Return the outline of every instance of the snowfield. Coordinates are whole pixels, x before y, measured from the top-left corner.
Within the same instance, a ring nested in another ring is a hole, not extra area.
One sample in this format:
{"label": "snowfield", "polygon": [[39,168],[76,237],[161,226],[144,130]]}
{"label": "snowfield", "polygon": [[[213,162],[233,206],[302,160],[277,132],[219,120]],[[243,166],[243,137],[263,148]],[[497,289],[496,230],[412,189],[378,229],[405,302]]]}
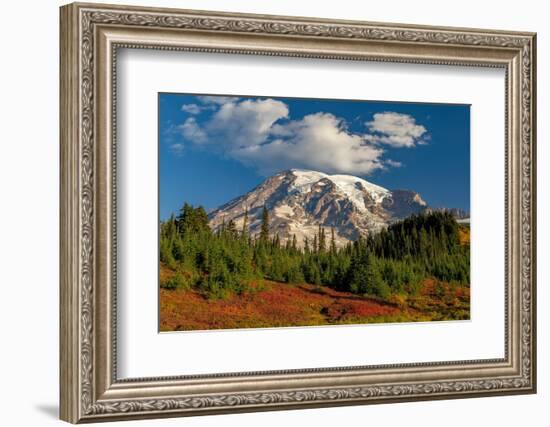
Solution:
{"label": "snowfield", "polygon": [[270,220],[269,224],[270,234],[279,236],[282,242],[296,237],[300,245],[307,239],[312,240],[319,230],[319,226],[327,228],[327,233],[334,231],[336,244],[341,247],[347,242],[380,230],[398,219],[423,211],[427,206],[418,193],[407,190],[399,190],[391,191],[359,177],[342,174],[331,175],[322,172],[300,169],[291,169],[279,173],[268,178],[250,192],[230,201],[209,214],[211,228],[217,229],[231,220],[241,229],[246,213],[250,235],[257,235],[261,227],[261,213],[265,205],[269,211]]}

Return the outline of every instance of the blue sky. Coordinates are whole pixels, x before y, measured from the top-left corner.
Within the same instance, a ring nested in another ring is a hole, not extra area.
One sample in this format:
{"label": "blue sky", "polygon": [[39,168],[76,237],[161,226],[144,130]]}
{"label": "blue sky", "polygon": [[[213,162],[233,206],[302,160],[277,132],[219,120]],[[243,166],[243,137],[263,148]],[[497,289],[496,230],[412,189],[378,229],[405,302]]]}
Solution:
{"label": "blue sky", "polygon": [[159,97],[159,139],[160,219],[166,219],[186,202],[212,209],[249,191],[269,176],[282,170],[293,168],[310,169],[328,173],[348,174],[358,176],[389,189],[408,189],[417,191],[430,206],[470,209],[470,107],[466,105],[339,100],[242,96],[207,96],[161,93]]}

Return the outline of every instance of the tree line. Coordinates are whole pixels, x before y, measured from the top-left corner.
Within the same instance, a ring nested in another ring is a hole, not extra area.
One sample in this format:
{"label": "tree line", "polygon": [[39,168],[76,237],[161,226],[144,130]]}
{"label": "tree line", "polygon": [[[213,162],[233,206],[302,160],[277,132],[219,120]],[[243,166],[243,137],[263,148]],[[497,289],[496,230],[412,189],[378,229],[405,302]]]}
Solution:
{"label": "tree line", "polygon": [[248,290],[251,282],[266,279],[280,282],[324,285],[339,290],[386,299],[396,294],[417,294],[424,279],[430,277],[446,282],[469,285],[470,277],[469,246],[459,244],[459,225],[449,212],[436,212],[414,215],[391,225],[380,232],[347,244],[339,249],[336,244],[334,229],[320,226],[315,236],[299,244],[295,235],[284,241],[269,232],[269,212],[264,206],[260,233],[253,237],[249,231],[249,221],[247,213],[239,228],[232,219],[214,231],[210,228],[206,211],[201,207],[194,207],[186,203],[178,214],[160,224],[160,260],[177,272],[160,285],[166,288],[197,288],[210,297],[221,298]]}

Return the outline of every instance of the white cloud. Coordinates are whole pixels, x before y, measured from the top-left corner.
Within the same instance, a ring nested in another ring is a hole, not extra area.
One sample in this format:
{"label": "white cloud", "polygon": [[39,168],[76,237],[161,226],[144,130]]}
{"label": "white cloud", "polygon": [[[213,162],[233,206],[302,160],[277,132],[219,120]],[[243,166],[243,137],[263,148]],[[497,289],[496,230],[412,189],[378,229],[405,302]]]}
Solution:
{"label": "white cloud", "polygon": [[417,143],[424,144],[427,142],[420,138],[427,132],[424,126],[416,124],[415,118],[409,115],[393,112],[375,113],[372,121],[364,123],[372,134],[366,135],[367,139],[375,143],[386,144],[395,147],[414,147]]}
{"label": "white cloud", "polygon": [[261,174],[268,175],[283,169],[294,168],[302,168],[318,170],[329,173],[346,173],[358,175],[366,175],[376,170],[392,167],[400,167],[401,163],[385,158],[384,144],[396,147],[409,147],[419,143],[421,136],[427,131],[424,127],[416,124],[413,117],[396,113],[379,113],[374,115],[372,122],[366,123],[371,133],[364,134],[350,131],[346,121],[330,113],[322,112],[307,115],[297,120],[290,120],[288,106],[279,100],[267,99],[243,99],[230,98],[223,102],[217,96],[215,111],[199,121],[194,117],[189,117],[179,128],[186,139],[195,144],[205,146],[221,154],[239,161],[258,170]]}
{"label": "white cloud", "polygon": [[180,143],[175,143],[171,145],[170,144],[170,149],[174,154],[178,156],[182,156],[184,152],[185,147],[184,144]]}
{"label": "white cloud", "polygon": [[194,117],[190,117],[181,125],[179,127],[184,137],[194,143],[199,144],[205,143],[208,141],[208,137],[205,131],[198,125],[196,120]]}
{"label": "white cloud", "polygon": [[387,166],[396,167],[401,167],[403,163],[389,159],[388,158],[385,162],[385,163]]}
{"label": "white cloud", "polygon": [[193,142],[201,144],[210,143],[214,144],[223,150],[232,149],[260,144],[266,141],[275,122],[288,116],[288,107],[283,102],[270,99],[261,99],[257,100],[245,100],[237,103],[229,102],[222,105],[206,122],[199,126],[195,118],[189,118],[180,126],[185,137]]}
{"label": "white cloud", "polygon": [[239,102],[240,98],[232,96],[213,96],[207,95],[209,96],[197,96],[198,100],[202,103],[206,105],[224,105],[228,103],[234,103]]}
{"label": "white cloud", "polygon": [[187,113],[195,115],[200,113],[202,110],[202,109],[199,105],[195,104],[185,104],[181,106],[181,110]]}
{"label": "white cloud", "polygon": [[278,125],[274,130],[274,135],[281,136],[266,144],[249,146],[231,152],[231,156],[247,164],[252,164],[264,174],[268,175],[282,169],[295,168],[302,168],[318,170],[328,173],[368,174],[375,170],[385,168],[382,158],[384,151],[380,148],[367,143],[361,135],[351,133],[345,129],[343,121],[329,113],[317,113],[308,115],[301,119]]}

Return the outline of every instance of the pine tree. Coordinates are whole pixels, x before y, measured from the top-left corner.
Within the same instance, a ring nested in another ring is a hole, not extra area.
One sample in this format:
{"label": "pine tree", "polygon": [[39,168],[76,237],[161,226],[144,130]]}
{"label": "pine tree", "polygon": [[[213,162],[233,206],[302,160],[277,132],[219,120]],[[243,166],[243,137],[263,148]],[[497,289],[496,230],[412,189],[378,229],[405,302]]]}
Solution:
{"label": "pine tree", "polygon": [[291,247],[294,252],[297,252],[297,239],[295,234],[293,234],[292,239],[292,243]]}
{"label": "pine tree", "polygon": [[265,244],[269,241],[269,216],[267,208],[264,205],[262,213],[262,220],[260,236],[260,241]]}
{"label": "pine tree", "polygon": [[208,216],[205,210],[202,206],[199,206],[199,207],[195,209],[195,225],[197,230],[210,230]]}
{"label": "pine tree", "polygon": [[336,246],[335,236],[334,227],[332,227],[331,230],[331,252],[334,256],[335,255],[337,251]]}
{"label": "pine tree", "polygon": [[350,287],[353,292],[378,296],[382,298],[386,298],[389,296],[390,292],[389,286],[384,282],[375,258],[371,251],[367,251],[361,257],[356,257],[352,263],[350,282]]}
{"label": "pine tree", "polygon": [[247,238],[248,234],[249,234],[248,227],[248,208],[245,208],[242,230],[241,229],[241,234],[243,238]]}
{"label": "pine tree", "polygon": [[313,241],[312,244],[312,252],[314,253],[318,253],[318,242],[317,235],[314,235]]}
{"label": "pine tree", "polygon": [[286,252],[290,252],[292,248],[292,242],[291,238],[287,238],[285,244],[285,250]]}
{"label": "pine tree", "polygon": [[325,252],[326,250],[326,241],[324,228],[319,224],[318,239],[318,252],[321,253]]}
{"label": "pine tree", "polygon": [[237,230],[236,225],[233,219],[231,219],[228,224],[227,227],[227,232],[231,238],[236,238],[237,234]]}
{"label": "pine tree", "polygon": [[191,233],[198,233],[205,232],[210,233],[208,217],[203,207],[194,208],[186,202],[181,209],[176,219],[178,232],[182,235],[188,232]]}
{"label": "pine tree", "polygon": [[191,205],[185,202],[176,218],[177,229],[180,234],[183,234],[190,225],[193,209]]}
{"label": "pine tree", "polygon": [[217,232],[218,237],[225,233],[226,227],[225,218],[225,214],[222,218],[222,223],[218,229]]}

